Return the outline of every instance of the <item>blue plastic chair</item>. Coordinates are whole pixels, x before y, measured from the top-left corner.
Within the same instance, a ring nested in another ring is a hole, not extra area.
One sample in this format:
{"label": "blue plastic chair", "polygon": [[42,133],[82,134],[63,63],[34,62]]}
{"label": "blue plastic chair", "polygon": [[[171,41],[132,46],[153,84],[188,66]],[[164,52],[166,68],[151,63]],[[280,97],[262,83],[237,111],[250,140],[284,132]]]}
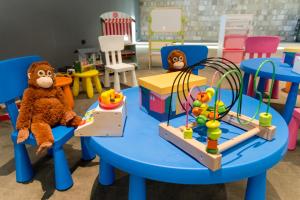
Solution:
{"label": "blue plastic chair", "polygon": [[[185,53],[187,61],[187,65],[189,66],[194,64],[202,60],[207,58],[208,53],[208,49],[206,46],[200,45],[175,45],[173,46],[166,46],[162,48],[161,49],[161,54],[162,64],[164,69],[168,70],[169,66],[168,61],[167,59],[170,52],[174,50],[179,50]],[[203,68],[203,66],[198,66],[194,68],[193,72],[194,74],[198,74],[198,70]]]}
{"label": "blue plastic chair", "polygon": [[[0,61],[0,103],[5,103],[12,124],[14,129],[11,138],[14,144],[14,149],[16,172],[16,181],[22,183],[30,181],[33,177],[33,171],[29,157],[26,149],[25,144],[36,145],[36,141],[32,133],[27,140],[20,144],[17,144],[17,138],[18,132],[16,129],[16,124],[18,113],[18,109],[14,101],[23,95],[23,91],[27,88],[27,70],[32,63],[43,59],[38,56],[27,56],[29,57],[24,57]],[[63,149],[63,145],[73,136],[74,128],[63,126],[57,126],[52,129],[54,140],[54,145],[50,151],[53,153],[55,172],[55,186],[57,190],[66,190],[74,185]],[[86,147],[86,142],[84,138],[81,139],[82,151],[82,160],[92,160],[96,155]]]}

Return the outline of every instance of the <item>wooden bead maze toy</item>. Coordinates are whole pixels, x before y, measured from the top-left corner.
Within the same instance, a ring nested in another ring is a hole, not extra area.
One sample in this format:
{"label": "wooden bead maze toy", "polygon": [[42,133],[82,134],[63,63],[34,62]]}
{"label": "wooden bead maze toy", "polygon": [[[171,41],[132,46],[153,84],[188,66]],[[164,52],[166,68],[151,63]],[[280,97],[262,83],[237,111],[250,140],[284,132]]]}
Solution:
{"label": "wooden bead maze toy", "polygon": [[[179,127],[174,127],[170,125],[170,109],[167,123],[161,123],[159,126],[159,132],[160,136],[181,149],[201,163],[213,171],[221,169],[222,153],[234,146],[254,136],[260,137],[266,140],[272,140],[275,133],[276,127],[272,125],[272,116],[269,112],[270,100],[274,83],[275,69],[275,64],[269,60],[263,61],[256,72],[253,86],[255,91],[259,98],[259,104],[254,115],[250,117],[241,114],[242,108],[242,92],[243,84],[242,75],[238,67],[232,62],[224,58],[208,58],[188,67],[187,67],[175,77],[173,84],[171,95],[174,89],[179,90],[179,85],[182,86],[181,90],[187,92],[183,92],[183,98],[177,97],[182,107],[186,112],[186,124]],[[255,119],[259,112],[262,102],[262,94],[256,88],[256,79],[261,68],[266,62],[270,62],[273,66],[273,72],[272,83],[266,112],[259,113],[259,120]],[[213,77],[211,86],[206,88],[194,86],[190,89],[189,82],[189,77],[194,67],[200,65],[212,69],[216,71]],[[220,144],[219,140],[222,134],[222,130],[219,126],[224,122],[244,130],[245,132]],[[220,89],[223,80],[226,80],[230,87],[231,91],[231,103],[227,105],[221,100]],[[203,127],[207,129],[206,136],[206,143],[196,140],[193,136],[197,127]],[[218,73],[221,76],[217,83],[217,87],[213,87],[213,81]],[[238,102],[237,112],[231,111],[232,107]],[[200,90],[193,96],[192,91],[196,89]],[[189,122],[189,117],[192,117],[192,123]],[[180,102],[187,102],[185,106]],[[174,85],[178,86],[175,89]],[[183,84],[178,83],[183,82]]]}

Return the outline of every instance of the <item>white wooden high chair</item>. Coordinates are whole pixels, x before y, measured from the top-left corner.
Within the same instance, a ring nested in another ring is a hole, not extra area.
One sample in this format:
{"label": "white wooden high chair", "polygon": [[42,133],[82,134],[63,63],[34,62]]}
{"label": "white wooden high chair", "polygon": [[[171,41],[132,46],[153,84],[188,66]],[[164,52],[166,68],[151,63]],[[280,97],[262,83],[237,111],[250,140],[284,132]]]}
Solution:
{"label": "white wooden high chair", "polygon": [[124,48],[124,36],[120,35],[108,35],[106,36],[99,36],[99,40],[100,46],[101,51],[105,53],[106,64],[105,67],[105,79],[104,83],[105,87],[110,87],[109,73],[114,71],[114,88],[116,91],[120,91],[120,82],[119,73],[123,74],[122,75],[122,82],[125,83],[127,82],[126,77],[126,73],[127,71],[131,71],[132,81],[132,86],[137,86],[137,83],[135,71],[135,66],[131,64],[123,63],[122,60],[121,52]]}

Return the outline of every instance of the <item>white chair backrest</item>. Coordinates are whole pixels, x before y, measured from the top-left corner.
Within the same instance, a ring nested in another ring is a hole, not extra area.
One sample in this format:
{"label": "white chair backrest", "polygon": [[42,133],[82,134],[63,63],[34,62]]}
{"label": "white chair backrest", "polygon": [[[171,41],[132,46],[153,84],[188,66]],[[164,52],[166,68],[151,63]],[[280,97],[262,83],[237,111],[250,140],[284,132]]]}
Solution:
{"label": "white chair backrest", "polygon": [[[111,61],[113,65],[118,63],[122,63],[122,59],[121,52],[124,48],[124,36],[120,35],[108,35],[106,36],[100,36],[98,37],[101,51],[105,53],[106,65],[111,65]],[[109,53],[111,53],[112,62],[110,59]],[[116,51],[117,53],[117,63],[116,60]]]}

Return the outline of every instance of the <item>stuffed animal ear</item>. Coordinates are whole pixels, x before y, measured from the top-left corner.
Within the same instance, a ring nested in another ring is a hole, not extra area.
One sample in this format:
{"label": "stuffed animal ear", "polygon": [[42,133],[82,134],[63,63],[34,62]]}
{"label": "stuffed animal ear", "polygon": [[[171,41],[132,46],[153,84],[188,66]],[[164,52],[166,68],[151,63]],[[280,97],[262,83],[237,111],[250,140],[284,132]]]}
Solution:
{"label": "stuffed animal ear", "polygon": [[30,79],[31,73],[27,73],[28,79]]}

